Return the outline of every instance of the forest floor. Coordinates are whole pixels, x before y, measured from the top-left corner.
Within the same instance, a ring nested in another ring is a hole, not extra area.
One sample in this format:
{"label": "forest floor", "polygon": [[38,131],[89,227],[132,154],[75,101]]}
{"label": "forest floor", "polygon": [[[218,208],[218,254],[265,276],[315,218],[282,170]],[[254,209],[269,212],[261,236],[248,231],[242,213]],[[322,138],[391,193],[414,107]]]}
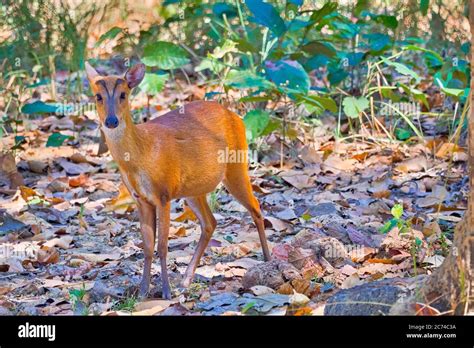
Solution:
{"label": "forest floor", "polygon": [[[150,298],[144,302],[136,297],[136,288],[141,276],[143,259],[137,214],[133,201],[125,194],[118,198],[120,177],[110,155],[97,156],[98,121],[93,111],[80,116],[50,117],[30,120],[18,129],[26,142],[16,151],[19,174],[24,178],[24,185],[12,191],[5,177],[0,183],[0,314],[63,315],[127,315],[131,314],[180,315],[246,314],[323,315],[326,300],[340,290],[384,278],[407,278],[429,273],[442,262],[450,247],[455,224],[460,221],[466,206],[467,179],[465,151],[442,137],[392,143],[366,135],[343,141],[335,141],[336,118],[322,117],[322,124],[299,134],[284,149],[284,166],[280,167],[280,141],[277,135],[268,136],[261,150],[259,163],[250,167],[253,186],[265,217],[265,226],[274,261],[264,264],[255,226],[246,210],[221,187],[208,197],[219,225],[198,268],[194,283],[185,292],[178,288],[179,281],[190,260],[201,231],[193,214],[184,208],[182,200],[173,202],[168,264],[174,296],[171,301],[161,300],[159,259],[154,258],[152,269],[152,288]],[[176,104],[190,99],[193,88],[170,94],[158,101],[161,113]],[[77,137],[57,147],[45,147],[47,140],[53,131]],[[18,139],[11,133],[1,139],[2,148],[11,148]],[[380,230],[391,221],[393,227],[389,232]]]}

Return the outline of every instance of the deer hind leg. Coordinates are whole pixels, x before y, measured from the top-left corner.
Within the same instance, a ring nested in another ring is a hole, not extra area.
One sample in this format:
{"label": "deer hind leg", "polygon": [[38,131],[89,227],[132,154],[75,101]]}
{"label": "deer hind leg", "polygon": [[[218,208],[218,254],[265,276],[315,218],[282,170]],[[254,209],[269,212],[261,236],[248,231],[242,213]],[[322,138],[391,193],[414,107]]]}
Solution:
{"label": "deer hind leg", "polygon": [[233,196],[249,211],[257,228],[265,261],[269,261],[271,258],[264,229],[264,221],[261,212],[259,202],[253,194],[251,183],[247,170],[247,163],[233,163],[228,165],[223,183],[232,196]]}
{"label": "deer hind leg", "polygon": [[196,249],[190,263],[187,268],[182,282],[182,286],[187,288],[191,284],[195,271],[216,227],[217,223],[207,202],[206,195],[202,195],[198,196],[185,198],[188,204],[199,220],[201,228],[201,235]]}

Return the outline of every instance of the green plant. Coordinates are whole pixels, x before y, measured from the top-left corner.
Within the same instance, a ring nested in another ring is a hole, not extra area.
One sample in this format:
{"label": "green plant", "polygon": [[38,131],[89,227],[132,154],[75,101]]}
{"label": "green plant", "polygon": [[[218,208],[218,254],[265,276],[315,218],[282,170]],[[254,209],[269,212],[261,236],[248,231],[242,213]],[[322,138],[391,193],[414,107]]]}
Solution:
{"label": "green plant", "polygon": [[116,302],[113,306],[112,309],[116,311],[124,311],[133,312],[138,302],[137,298],[134,296],[130,296],[132,297],[128,297]]}
{"label": "green plant", "polygon": [[220,204],[218,200],[221,189],[218,188],[210,193],[208,200],[208,203],[210,208],[212,212],[217,212],[220,208]]}
{"label": "green plant", "polygon": [[396,204],[392,207],[391,212],[393,218],[392,218],[384,224],[384,225],[380,230],[380,232],[385,234],[386,233],[390,232],[394,227],[398,227],[399,233],[406,233],[409,229],[411,225],[411,223],[402,218],[403,212],[403,206],[400,204]]}
{"label": "green plant", "polygon": [[77,312],[82,315],[88,315],[89,311],[88,307],[85,302],[85,298],[87,294],[87,290],[85,289],[85,285],[83,284],[82,288],[78,289],[70,289],[69,292],[69,297],[71,301],[72,308],[75,313]]}

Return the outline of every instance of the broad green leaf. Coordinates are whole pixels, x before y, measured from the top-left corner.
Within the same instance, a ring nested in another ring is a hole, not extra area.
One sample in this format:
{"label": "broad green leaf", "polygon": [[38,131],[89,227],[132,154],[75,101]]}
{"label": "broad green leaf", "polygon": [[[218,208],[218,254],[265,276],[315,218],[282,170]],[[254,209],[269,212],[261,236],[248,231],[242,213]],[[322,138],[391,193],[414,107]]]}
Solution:
{"label": "broad green leaf", "polygon": [[308,93],[310,86],[310,80],[308,75],[304,68],[297,61],[285,60],[281,60],[276,62],[266,62],[265,72],[268,79],[275,83],[277,86],[300,92]]}
{"label": "broad green leaf", "polygon": [[52,133],[49,137],[46,144],[46,147],[57,147],[61,146],[64,142],[66,140],[72,137],[65,135],[64,135],[58,132],[54,132],[56,133]]}
{"label": "broad green leaf", "polygon": [[383,24],[386,27],[392,29],[396,29],[398,25],[398,21],[395,16],[385,15],[379,15],[375,17],[376,22]]}
{"label": "broad green leaf", "polygon": [[453,97],[458,98],[464,94],[465,90],[463,89],[448,88],[443,85],[442,81],[438,78],[436,78],[436,80],[441,89],[442,92],[448,95]]}
{"label": "broad green leaf", "polygon": [[337,68],[339,69],[329,69],[328,79],[332,86],[333,85],[337,85],[349,76],[347,69],[341,69]]}
{"label": "broad green leaf", "polygon": [[392,207],[391,212],[391,214],[395,217],[393,218],[400,219],[402,217],[403,213],[403,206],[400,204],[396,204]]}
{"label": "broad green leaf", "polygon": [[114,27],[112,28],[102,35],[96,43],[95,46],[96,47],[100,46],[101,43],[107,40],[110,40],[114,38],[121,33],[123,29],[118,27]]}
{"label": "broad green leaf", "polygon": [[272,4],[264,2],[263,0],[253,0],[251,1],[246,1],[245,3],[253,16],[250,20],[266,27],[270,29],[275,35],[279,37],[283,35],[286,31],[286,27],[285,23],[277,11]]}
{"label": "broad green leaf", "polygon": [[328,57],[332,57],[336,55],[336,51],[332,46],[332,45],[318,41],[313,41],[308,43],[301,47],[302,50],[314,56],[315,55],[319,54],[324,55]]}
{"label": "broad green leaf", "polygon": [[161,69],[167,70],[174,69],[181,67],[186,64],[190,61],[187,53],[184,49],[179,46],[169,42],[162,41],[158,41],[145,46],[142,61],[145,65],[153,67],[157,67]]}
{"label": "broad green leaf", "polygon": [[21,112],[27,114],[33,114],[50,113],[54,113],[58,110],[58,106],[55,104],[51,104],[45,103],[41,101],[35,101],[35,102],[27,104],[26,104],[21,108]]}
{"label": "broad green leaf", "polygon": [[269,134],[278,129],[282,127],[282,124],[280,120],[272,119],[270,117],[270,120],[265,128],[260,135],[260,136],[264,136]]}
{"label": "broad green leaf", "polygon": [[229,73],[225,81],[225,85],[235,88],[239,89],[252,88],[270,88],[274,85],[263,77],[257,75],[249,71],[243,71],[233,70],[229,72]]}
{"label": "broad green leaf", "polygon": [[343,108],[344,112],[348,117],[353,118],[358,118],[360,113],[365,110],[369,107],[369,101],[367,98],[363,97],[345,97],[343,101]]}
{"label": "broad green leaf", "polygon": [[421,80],[421,78],[416,72],[409,68],[405,65],[401,63],[395,62],[393,62],[383,57],[382,56],[382,61],[386,64],[395,68],[396,71],[403,75],[409,76],[415,79],[417,83]]}
{"label": "broad green leaf", "polygon": [[391,39],[390,38],[387,34],[379,33],[374,33],[370,34],[367,34],[363,36],[368,39],[370,48],[373,53],[377,53],[383,51],[389,47],[391,43]]}
{"label": "broad green leaf", "polygon": [[142,82],[139,87],[142,90],[147,94],[150,95],[155,95],[162,91],[169,76],[169,74],[164,74],[146,73],[144,78]]}
{"label": "broad green leaf", "polygon": [[300,95],[298,99],[302,101],[305,105],[306,106],[312,106],[317,108],[315,109],[325,109],[335,113],[336,112],[338,111],[337,105],[333,99],[329,97],[324,97],[316,95],[308,95],[310,96]]}
{"label": "broad green leaf", "polygon": [[268,112],[261,110],[252,110],[246,114],[243,120],[245,124],[246,128],[247,136],[251,141],[259,137],[263,132],[269,123],[270,119],[270,116]]}
{"label": "broad green leaf", "polygon": [[441,88],[441,91],[450,96],[456,97],[457,98],[463,95],[464,95],[465,91],[464,89],[445,88],[444,88],[445,87]]}

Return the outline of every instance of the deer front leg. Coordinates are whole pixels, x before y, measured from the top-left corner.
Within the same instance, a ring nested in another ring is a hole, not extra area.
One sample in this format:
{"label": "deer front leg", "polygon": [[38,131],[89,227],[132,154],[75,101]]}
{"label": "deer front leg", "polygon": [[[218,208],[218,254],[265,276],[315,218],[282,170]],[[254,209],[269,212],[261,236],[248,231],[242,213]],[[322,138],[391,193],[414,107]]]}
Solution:
{"label": "deer front leg", "polygon": [[147,295],[149,289],[151,265],[153,257],[156,234],[156,206],[155,206],[138,197],[137,201],[140,225],[140,231],[143,239],[144,263],[144,268],[141,282],[139,290],[139,296],[143,298]]}
{"label": "deer front leg", "polygon": [[160,259],[161,269],[162,291],[162,297],[166,299],[171,299],[171,292],[168,275],[167,268],[167,263],[168,241],[170,222],[170,202],[168,201],[166,202],[162,202],[158,207],[159,214],[158,237],[158,254]]}

